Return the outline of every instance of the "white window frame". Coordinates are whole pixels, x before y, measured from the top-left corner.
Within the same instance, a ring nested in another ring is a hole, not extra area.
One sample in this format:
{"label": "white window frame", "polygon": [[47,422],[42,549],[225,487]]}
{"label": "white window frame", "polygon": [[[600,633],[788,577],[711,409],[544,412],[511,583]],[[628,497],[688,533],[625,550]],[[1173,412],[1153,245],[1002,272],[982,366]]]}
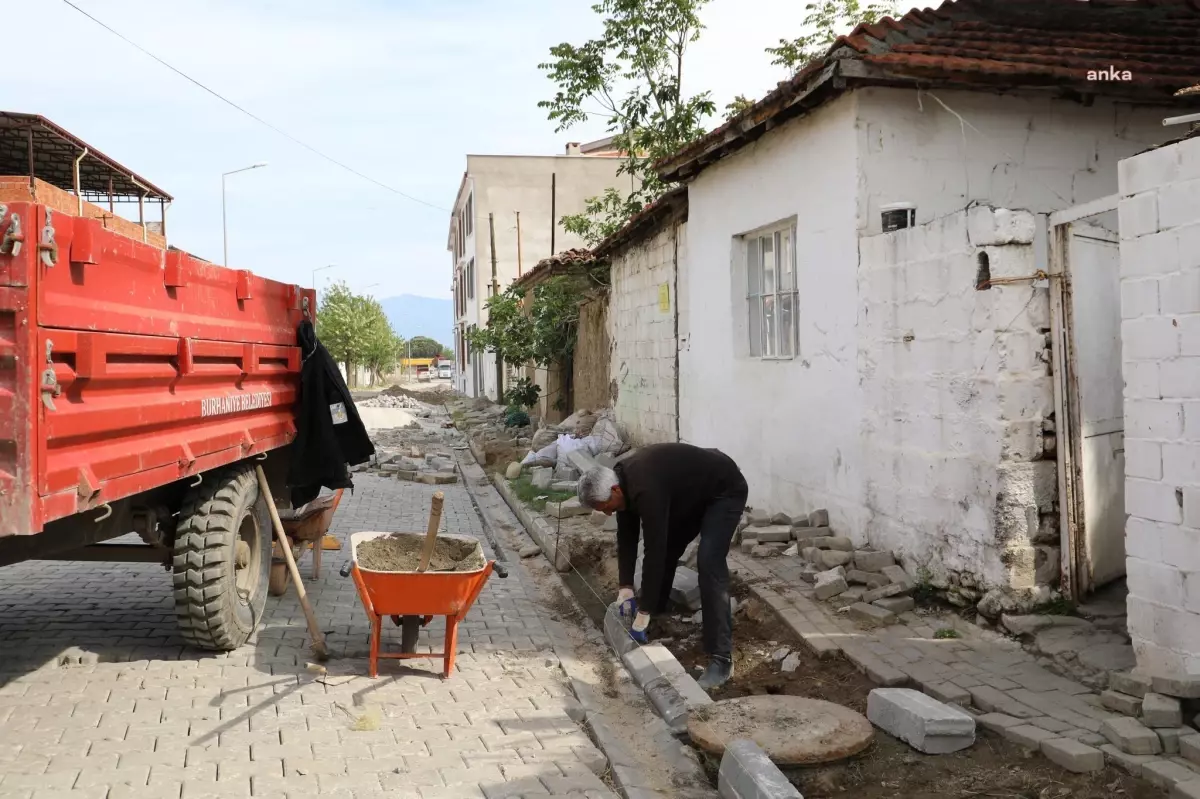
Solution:
{"label": "white window frame", "polygon": [[[799,327],[797,258],[796,253],[796,223],[789,222],[742,235],[743,257],[746,268],[745,275],[749,356],[758,360],[795,360],[799,350]],[[771,248],[770,262],[762,257],[767,245]]]}

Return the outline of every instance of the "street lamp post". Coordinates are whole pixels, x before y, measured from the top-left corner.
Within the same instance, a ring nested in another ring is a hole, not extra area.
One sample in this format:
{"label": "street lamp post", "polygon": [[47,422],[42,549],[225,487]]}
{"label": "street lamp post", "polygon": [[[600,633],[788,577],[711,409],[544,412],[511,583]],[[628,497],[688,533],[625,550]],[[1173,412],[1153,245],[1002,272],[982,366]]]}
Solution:
{"label": "street lamp post", "polygon": [[238,173],[267,166],[267,162],[260,162],[253,165],[228,172],[222,174],[222,214],[223,236],[224,266],[228,267],[229,263],[228,255],[227,236],[226,192],[226,176]]}

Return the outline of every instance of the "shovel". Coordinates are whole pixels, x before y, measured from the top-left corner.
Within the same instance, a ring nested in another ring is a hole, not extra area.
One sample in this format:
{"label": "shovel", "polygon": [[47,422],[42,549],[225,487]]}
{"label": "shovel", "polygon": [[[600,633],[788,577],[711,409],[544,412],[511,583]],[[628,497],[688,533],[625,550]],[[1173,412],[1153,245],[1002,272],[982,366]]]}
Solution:
{"label": "shovel", "polygon": [[[444,499],[444,492],[438,491],[433,496],[425,541],[420,556],[417,572],[424,572],[428,569],[432,555],[435,549],[438,530],[442,514]],[[406,653],[415,652],[419,637],[422,617],[414,615],[407,615],[402,617],[392,616],[393,622],[402,628],[401,652]]]}

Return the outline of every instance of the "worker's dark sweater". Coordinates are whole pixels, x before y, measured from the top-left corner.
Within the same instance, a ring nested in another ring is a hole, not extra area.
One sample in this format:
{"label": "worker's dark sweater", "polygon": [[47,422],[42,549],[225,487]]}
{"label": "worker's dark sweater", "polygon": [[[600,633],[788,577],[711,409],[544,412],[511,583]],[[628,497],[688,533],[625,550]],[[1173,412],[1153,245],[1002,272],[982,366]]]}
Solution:
{"label": "worker's dark sweater", "polygon": [[667,553],[681,553],[697,535],[706,510],[717,497],[746,497],[747,483],[733,460],[719,451],[680,443],[666,443],[643,447],[614,467],[627,507],[618,513],[618,560],[620,585],[633,585],[637,557],[640,526],[645,545],[639,606],[649,612],[661,612],[671,587],[663,584]]}

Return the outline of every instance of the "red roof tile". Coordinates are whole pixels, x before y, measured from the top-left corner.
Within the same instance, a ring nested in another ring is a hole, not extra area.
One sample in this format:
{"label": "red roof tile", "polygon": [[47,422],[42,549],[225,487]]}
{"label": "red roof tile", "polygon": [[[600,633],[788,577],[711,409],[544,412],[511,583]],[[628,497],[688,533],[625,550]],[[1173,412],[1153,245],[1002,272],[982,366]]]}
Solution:
{"label": "red roof tile", "polygon": [[[937,9],[914,10],[897,20],[887,18],[874,25],[861,25],[837,40],[826,54],[727,123],[656,165],[665,179],[679,179],[737,149],[783,121],[817,105],[847,87],[858,85],[918,85],[986,89],[1057,88],[1068,96],[1097,95],[1169,105],[1180,89],[1200,83],[1200,0],[948,0]],[[1089,80],[1088,73],[1112,67],[1118,74],[1129,72],[1129,80]]]}

